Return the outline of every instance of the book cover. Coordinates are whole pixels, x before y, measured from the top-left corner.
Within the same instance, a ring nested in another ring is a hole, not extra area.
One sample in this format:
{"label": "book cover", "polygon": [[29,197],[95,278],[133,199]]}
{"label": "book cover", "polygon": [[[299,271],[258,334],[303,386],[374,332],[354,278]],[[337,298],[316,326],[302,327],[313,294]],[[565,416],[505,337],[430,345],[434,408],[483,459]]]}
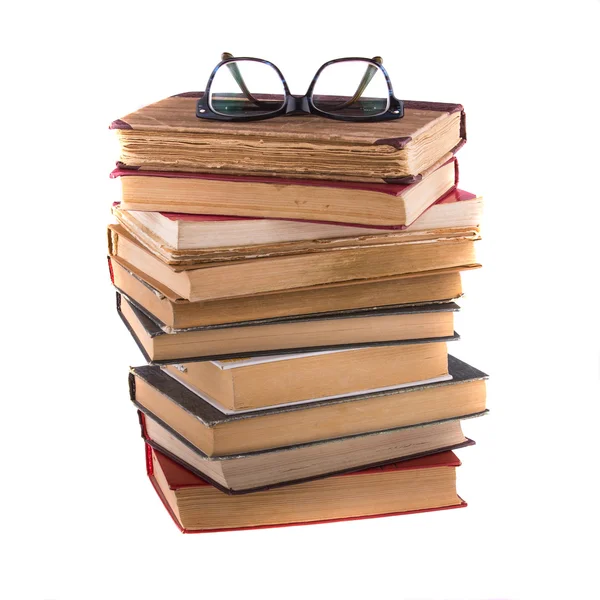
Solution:
{"label": "book cover", "polygon": [[252,356],[266,356],[276,354],[293,354],[343,349],[421,343],[458,341],[461,336],[456,332],[449,336],[431,337],[416,339],[373,341],[281,348],[266,350],[252,350],[222,354],[203,354],[190,357],[173,354],[170,358],[152,359],[131,322],[123,315],[122,302],[128,303],[137,323],[142,329],[143,335],[151,339],[163,336],[183,334],[187,332],[226,329],[237,327],[259,327],[263,325],[273,325],[279,323],[311,323],[329,320],[360,318],[374,318],[395,315],[404,315],[441,312],[455,312],[459,310],[459,306],[452,302],[428,305],[373,309],[367,313],[361,312],[332,313],[312,315],[304,315],[261,320],[194,327],[183,330],[172,331],[154,317],[150,317],[138,304],[116,291],[116,302],[117,312],[148,363],[157,365],[183,361],[190,362],[222,359],[241,358]]}
{"label": "book cover", "polygon": [[[271,177],[276,183],[269,183],[269,178],[253,175],[225,175],[221,173],[202,173],[179,171],[153,171],[118,169],[113,172],[113,178],[118,177],[121,183],[122,209],[127,210],[176,212],[261,218],[265,217],[280,221],[278,230],[268,226],[269,220],[258,221],[258,231],[268,230],[272,236],[278,231],[280,237],[298,229],[300,222],[304,222],[304,232],[309,225],[318,232],[314,237],[327,237],[327,229],[324,225],[351,223],[363,225],[383,226],[398,229],[412,225],[433,203],[457,187],[458,169],[456,160],[448,160],[432,168],[417,181],[408,185],[347,182],[330,179],[298,179],[302,183],[296,184],[289,178]],[[295,230],[288,221],[297,221]]]}
{"label": "book cover", "polygon": [[190,327],[312,314],[347,313],[369,312],[377,308],[444,303],[456,300],[462,296],[461,274],[459,270],[449,269],[410,275],[313,287],[298,291],[287,291],[279,293],[240,297],[226,300],[214,300],[194,303],[184,299],[165,286],[118,257],[108,257],[107,263],[111,282],[119,292],[131,299],[151,318],[173,329],[185,329]]}
{"label": "book cover", "polygon": [[[110,179],[117,179],[123,177],[140,177],[184,179],[193,179],[226,182],[234,190],[238,188],[243,189],[249,184],[264,184],[274,186],[296,186],[300,188],[331,188],[352,191],[364,191],[397,197],[404,195],[423,179],[420,176],[410,183],[378,183],[308,179],[295,179],[275,177],[265,177],[246,175],[227,175],[216,173],[203,173],[191,172],[138,170],[124,167],[120,162],[116,167],[110,174]],[[268,217],[199,214],[159,211],[164,216],[174,221],[203,222],[211,222],[245,220],[253,221],[267,219]],[[402,230],[408,228],[407,224],[389,225],[382,225],[308,219],[296,219],[282,217],[274,220],[291,221],[334,225],[386,231]],[[451,190],[436,200],[434,204],[476,198],[473,194],[457,189],[459,178],[459,170],[458,161],[453,157],[443,165],[451,162],[454,167],[454,185]]]}
{"label": "book cover", "polygon": [[[345,469],[333,470],[306,477],[295,475],[289,475],[289,469],[285,469],[281,481],[262,486],[239,489],[224,486],[213,478],[193,466],[183,458],[166,449],[149,435],[146,424],[148,419],[155,422],[183,445],[187,451],[208,462],[242,461],[246,458],[255,458],[263,456],[285,455],[291,464],[303,466],[307,460],[314,462],[314,458],[302,458],[301,453],[305,451],[324,449],[328,446],[340,447],[340,452],[348,452],[343,443],[349,441],[390,437],[400,431],[419,429],[438,426],[449,421],[458,421],[459,419],[452,418],[422,425],[417,425],[389,430],[372,432],[334,440],[327,440],[295,445],[287,448],[245,453],[232,456],[207,456],[162,420],[145,408],[141,407],[137,409],[142,437],[147,444],[194,474],[225,493],[232,495],[250,493],[304,482],[384,465],[411,460],[432,454],[454,450],[475,445],[475,441],[465,437],[462,442],[448,446],[441,446],[433,450],[423,452],[416,449],[408,455],[385,458],[381,457],[377,460],[369,462],[361,461],[357,458],[356,466]],[[475,418],[485,415],[487,411],[464,416],[461,420]]]}
{"label": "book cover", "polygon": [[[361,229],[371,230],[392,231],[408,229],[406,225],[387,226],[381,225],[369,225],[354,223],[308,220],[260,217],[200,214],[158,211],[163,216],[172,221],[195,223],[201,223],[241,221],[279,220],[286,221],[303,222],[356,228],[358,235]],[[454,189],[440,198],[426,210],[431,210],[434,206],[451,204],[461,202],[475,200],[477,195],[461,189]],[[171,177],[175,176],[184,177],[212,178],[217,176],[207,174],[144,172],[142,175]],[[130,176],[140,175],[138,171],[116,169],[111,173],[111,177]],[[221,176],[222,180],[236,182],[239,178]],[[119,207],[120,202],[114,202],[112,207]],[[396,188],[398,186],[386,185],[384,187]],[[370,184],[375,187],[384,184]],[[322,182],[311,182],[311,184]],[[351,183],[347,185],[357,185]]]}
{"label": "book cover", "polygon": [[[121,148],[121,162],[123,167],[144,170],[215,172],[227,174],[360,181],[409,184],[417,181],[430,170],[450,159],[466,140],[466,125],[463,107],[459,104],[417,101],[405,101],[404,118],[382,122],[341,122],[309,115],[304,115],[247,122],[223,122],[196,118],[195,105],[202,92],[187,92],[161,100],[114,121],[109,128],[117,130]],[[312,152],[299,154],[297,149],[311,145]],[[184,153],[178,143],[185,140],[187,144]],[[143,149],[138,142],[143,139]],[[153,146],[159,138],[161,143]]]}
{"label": "book cover", "polygon": [[359,282],[387,277],[437,271],[441,269],[470,267],[476,265],[475,244],[481,237],[475,231],[461,237],[441,237],[435,240],[325,249],[309,253],[251,259],[184,262],[177,265],[168,264],[137,241],[122,226],[110,224],[107,229],[108,255],[117,257],[161,283],[183,298],[194,301],[239,297],[354,281]]}
{"label": "book cover", "polygon": [[[213,427],[241,420],[267,417],[277,414],[308,410],[314,408],[346,403],[358,403],[392,394],[397,395],[409,394],[419,390],[454,386],[469,382],[487,379],[487,374],[448,354],[448,369],[451,379],[437,382],[369,393],[315,401],[309,404],[301,403],[282,407],[278,406],[240,413],[224,413],[198,394],[193,392],[163,371],[158,365],[148,365],[131,368],[129,375],[130,399],[138,408],[142,409],[136,398],[136,389],[135,378],[138,377],[154,388],[162,395],[171,399],[185,411],[206,426]],[[470,415],[457,415],[456,418],[462,418]]]}
{"label": "book cover", "polygon": [[[199,487],[210,486],[210,484],[145,443],[145,454],[146,472],[155,490],[172,519],[182,533],[207,533],[221,531],[230,531],[279,527],[297,525],[318,524],[323,523],[409,514],[464,507],[468,505],[462,498],[457,497],[458,503],[442,507],[420,509],[398,512],[393,512],[317,520],[261,525],[196,530],[188,529],[184,527],[171,507],[157,480],[154,465],[157,461],[164,476],[166,484],[170,491]],[[373,470],[390,471],[424,469],[445,467],[456,468],[462,463],[454,453],[450,451],[428,456],[401,463],[395,463],[383,466],[374,467]],[[335,477],[353,477],[368,474],[371,469],[367,469],[360,471],[339,475]]]}

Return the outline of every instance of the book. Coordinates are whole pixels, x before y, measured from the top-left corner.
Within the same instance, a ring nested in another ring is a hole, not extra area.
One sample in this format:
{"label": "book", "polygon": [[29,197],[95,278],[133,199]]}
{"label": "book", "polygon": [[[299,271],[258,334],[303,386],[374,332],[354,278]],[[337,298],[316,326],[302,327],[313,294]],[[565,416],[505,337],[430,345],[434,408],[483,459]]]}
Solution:
{"label": "book", "polygon": [[[368,230],[376,233],[365,234],[363,228],[353,227],[346,228],[352,230],[350,237],[327,238],[266,244],[225,246],[210,248],[202,247],[180,250],[168,246],[149,228],[144,226],[130,213],[114,206],[112,210],[118,222],[138,243],[167,264],[180,266],[259,258],[270,258],[336,250],[340,249],[379,245],[436,241],[440,239],[475,239],[479,234],[478,226],[456,227],[445,227],[441,229],[423,230],[409,228],[403,231]],[[135,212],[139,215],[146,215],[154,213]]]}
{"label": "book", "polygon": [[[311,480],[364,468],[412,459],[430,454],[474,445],[474,441],[464,436],[459,418],[420,425],[298,445],[286,448],[226,456],[207,456],[150,412],[138,411],[142,435],[147,444],[228,494],[244,493]],[[479,413],[468,418],[480,416],[485,413]]]}
{"label": "book", "polygon": [[[188,214],[168,212],[129,210],[118,202],[111,209],[117,220],[139,240],[144,240],[160,251],[179,252],[205,250],[214,252],[237,249],[239,253],[263,247],[268,249],[292,242],[304,242],[307,247],[316,240],[335,239],[358,239],[368,236],[377,236],[376,240],[387,239],[383,236],[397,230],[380,227],[285,219],[230,216],[223,216],[216,214]],[[480,224],[483,199],[463,190],[455,190],[442,197],[409,226],[401,230],[402,234],[398,238],[419,238],[415,234],[432,236],[436,230],[477,230]]]}
{"label": "book", "polygon": [[140,409],[149,411],[208,456],[227,455],[265,450],[389,429],[433,422],[478,413],[485,410],[485,381],[487,377],[484,373],[449,355],[448,368],[451,379],[437,382],[371,393],[263,409],[240,413],[226,414],[163,371],[160,366],[150,365],[131,368],[129,377],[131,401]]}
{"label": "book", "polygon": [[202,93],[188,92],[170,97],[144,107],[113,122],[109,128],[116,130],[120,149],[120,162],[125,168],[158,171],[175,171],[298,178],[399,183],[409,183],[450,159],[466,139],[464,112],[461,104],[404,101],[404,118],[382,122],[347,122],[331,120],[312,115],[276,118],[249,122],[227,122],[198,119],[195,115],[196,103]]}
{"label": "book", "polygon": [[321,255],[328,252],[356,250],[362,247],[376,247],[447,241],[452,239],[463,240],[479,240],[479,228],[448,228],[426,231],[380,232],[374,235],[357,235],[353,237],[327,239],[252,246],[241,246],[210,248],[201,248],[179,251],[162,244],[148,229],[139,226],[123,211],[114,207],[113,212],[120,227],[139,245],[166,264],[181,269],[191,269],[222,264],[265,258],[271,259],[314,254]]}
{"label": "book", "polygon": [[[238,217],[268,217],[278,219],[301,219],[301,225],[288,222],[275,228],[268,221],[259,224],[247,234],[255,237],[261,233],[274,241],[291,241],[290,239],[315,239],[306,237],[309,231],[327,233],[327,228],[318,221],[367,224],[400,228],[413,223],[429,206],[456,187],[458,176],[457,162],[451,159],[418,181],[407,184],[365,183],[302,179],[294,179],[176,172],[115,169],[110,176],[121,180],[122,210],[145,211],[162,211],[214,215],[232,215]],[[245,232],[244,223],[236,223],[238,231]],[[306,221],[317,221],[307,226]]]}
{"label": "book", "polygon": [[453,327],[453,314],[459,307],[452,303],[373,310],[366,313],[349,313],[333,315],[308,315],[303,317],[272,319],[267,322],[254,321],[250,323],[214,325],[175,331],[160,325],[117,292],[117,310],[147,361],[157,363],[222,357],[245,356],[249,354],[272,354],[276,352],[298,352],[331,350],[385,344],[407,344],[423,341],[450,341],[458,339]]}
{"label": "book", "polygon": [[447,344],[441,342],[412,344],[384,345],[313,352],[274,354],[171,364],[163,365],[163,370],[192,391],[198,394],[225,413],[252,410],[265,407],[326,399],[374,392],[441,378],[448,378]]}
{"label": "book", "polygon": [[461,507],[467,505],[456,493],[456,470],[461,461],[451,452],[440,453],[417,459],[258,492],[240,495],[225,495],[218,489],[158,451],[146,444],[146,469],[151,482],[165,507],[181,531],[187,533],[327,522]]}
{"label": "book", "polygon": [[115,288],[122,293],[156,322],[175,330],[237,322],[251,322],[313,314],[343,314],[347,312],[367,312],[379,308],[445,302],[457,299],[463,294],[459,269],[440,270],[425,274],[402,275],[378,280],[374,279],[310,287],[303,290],[292,290],[241,297],[214,300],[190,302],[121,259],[113,256],[108,258],[109,271]]}
{"label": "book", "polygon": [[377,246],[338,248],[328,251],[309,253],[300,255],[189,265],[168,265],[148,251],[131,237],[121,225],[108,225],[108,255],[118,257],[138,270],[172,290],[181,297],[191,301],[198,301],[249,295],[349,281],[369,279],[448,268],[467,267],[477,264],[474,245],[478,237],[440,239],[435,241],[388,244]]}

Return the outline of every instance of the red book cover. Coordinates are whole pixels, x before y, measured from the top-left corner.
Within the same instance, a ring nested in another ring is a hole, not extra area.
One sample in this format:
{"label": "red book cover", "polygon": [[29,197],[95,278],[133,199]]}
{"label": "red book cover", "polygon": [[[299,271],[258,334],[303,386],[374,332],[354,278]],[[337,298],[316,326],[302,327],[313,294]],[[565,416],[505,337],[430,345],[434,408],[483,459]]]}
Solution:
{"label": "red book cover", "polygon": [[[326,519],[317,521],[278,524],[216,529],[191,530],[183,527],[172,510],[159,485],[154,474],[153,455],[160,465],[170,490],[174,491],[178,489],[211,486],[211,484],[186,469],[149,445],[145,443],[146,468],[149,479],[171,517],[179,529],[184,533],[207,533],[221,531],[233,531],[249,529],[261,529],[354,520],[436,511],[467,506],[466,502],[459,498],[459,504],[444,507],[351,517]],[[392,471],[446,467],[458,467],[461,463],[453,452],[447,451],[415,459],[338,475],[333,477],[354,477],[378,471]]]}

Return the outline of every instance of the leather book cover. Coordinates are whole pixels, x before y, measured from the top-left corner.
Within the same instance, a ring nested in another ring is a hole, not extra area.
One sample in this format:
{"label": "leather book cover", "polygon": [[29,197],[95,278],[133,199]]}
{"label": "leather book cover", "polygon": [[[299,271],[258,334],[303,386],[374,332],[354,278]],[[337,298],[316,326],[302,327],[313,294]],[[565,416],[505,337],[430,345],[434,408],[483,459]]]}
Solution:
{"label": "leather book cover", "polygon": [[139,377],[162,394],[166,396],[188,413],[208,427],[212,427],[229,422],[277,414],[285,412],[291,412],[347,402],[357,402],[367,399],[393,394],[404,394],[427,388],[457,385],[462,383],[489,378],[486,374],[451,355],[448,355],[448,369],[452,379],[431,383],[420,384],[395,389],[314,401],[307,404],[303,403],[265,408],[259,410],[227,414],[218,409],[197,393],[193,392],[166,373],[157,365],[149,365],[130,368],[129,378],[130,399],[137,407],[135,377]]}
{"label": "leather book cover", "polygon": [[[175,437],[191,451],[204,460],[213,461],[229,460],[246,456],[280,452],[285,452],[305,446],[317,446],[329,443],[329,440],[324,440],[291,446],[284,449],[270,449],[263,451],[250,452],[233,456],[216,456],[210,457],[194,446],[185,438],[158,417],[141,405],[134,403],[137,407],[142,439],[145,443],[180,465],[201,479],[206,481],[228,495],[238,495],[296,484],[365,469],[412,460],[433,454],[455,450],[475,445],[475,441],[468,438],[462,443],[429,452],[417,452],[410,455],[372,463],[364,466],[334,471],[324,474],[292,480],[270,485],[240,490],[236,490],[225,487],[169,451],[153,440],[149,435],[146,428],[146,416],[153,420]],[[371,432],[337,439],[349,439],[364,438],[370,436],[378,436],[401,429],[418,428],[424,425],[413,425],[391,430]],[[455,418],[440,420],[429,424],[440,423],[447,421],[462,420],[474,418],[487,414],[487,410],[481,413],[477,413],[460,418]]]}
{"label": "leather book cover", "polygon": [[[438,342],[458,341],[461,337],[456,332],[451,336],[426,338],[422,339],[394,340],[305,347],[300,347],[211,355],[204,355],[192,357],[156,360],[151,359],[142,344],[131,325],[127,320],[121,309],[121,302],[129,302],[132,310],[144,329],[147,335],[153,338],[164,335],[177,335],[177,332],[167,334],[155,318],[150,318],[135,302],[123,297],[121,293],[116,291],[116,302],[117,312],[148,363],[157,365],[184,362],[194,362],[210,360],[218,360],[256,356],[265,356],[275,354],[290,354],[356,348]],[[242,326],[247,327],[259,326],[265,324],[308,321],[313,320],[346,319],[354,317],[362,317],[375,318],[379,315],[408,314],[412,313],[458,311],[459,307],[452,302],[442,304],[375,309],[367,313],[345,313],[310,315],[227,324],[214,325],[185,329],[180,332],[199,330],[217,329]]]}
{"label": "leather book cover", "polygon": [[[183,527],[170,507],[159,486],[154,475],[153,454],[159,462],[170,490],[173,490],[205,486],[210,484],[175,462],[149,445],[145,443],[145,454],[146,472],[157,494],[176,525],[182,533],[208,533],[222,531],[234,531],[252,529],[261,529],[290,526],[294,526],[364,519],[434,511],[465,507],[467,503],[459,497],[461,504],[438,508],[368,515],[291,523],[232,528],[196,530],[190,530]],[[462,464],[453,452],[449,451],[428,456],[401,463],[396,463],[372,468],[379,470],[400,470],[437,468],[446,466],[455,468]],[[369,471],[369,469],[338,475],[340,477],[354,477]]]}
{"label": "leather book cover", "polygon": [[[233,148],[239,153],[239,139],[245,140],[246,158],[248,150],[256,150],[262,159],[265,148],[273,147],[277,155],[308,145],[312,146],[315,160],[306,165],[297,165],[292,169],[279,168],[271,161],[263,160],[266,176],[301,178],[320,179],[377,181],[405,185],[419,181],[427,172],[451,158],[466,141],[466,123],[464,110],[461,104],[404,100],[404,117],[396,120],[373,122],[349,122],[326,119],[313,115],[301,115],[246,122],[227,122],[196,118],[196,102],[203,92],[186,92],[153,103],[112,122],[109,128],[121,132],[120,139],[122,146],[121,167],[134,169],[215,172],[243,175],[248,166],[238,159],[223,164],[222,157],[228,153],[216,155],[214,151]],[[205,146],[200,169],[195,159],[179,160],[165,161],[163,157],[144,157],[132,148],[125,148],[130,140],[135,147],[137,138],[147,140],[154,136],[166,140],[202,138]],[[433,132],[440,131],[440,140],[444,123],[453,121],[457,114],[458,141],[455,133],[445,138],[440,154],[417,167],[401,166],[409,150]],[[346,158],[340,162],[337,149],[335,155],[326,151],[333,145],[338,149],[349,151],[349,155],[357,164],[352,166]],[[376,167],[389,164],[378,173],[359,173],[366,161]],[[331,169],[318,168],[323,165],[322,152],[337,165]],[[257,163],[251,165],[255,175]]]}

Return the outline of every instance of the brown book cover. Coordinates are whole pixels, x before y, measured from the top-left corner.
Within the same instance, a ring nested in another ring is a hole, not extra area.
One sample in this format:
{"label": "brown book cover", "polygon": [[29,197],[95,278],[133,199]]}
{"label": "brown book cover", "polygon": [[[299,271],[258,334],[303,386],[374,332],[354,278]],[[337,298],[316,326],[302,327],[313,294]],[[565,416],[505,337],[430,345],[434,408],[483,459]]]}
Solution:
{"label": "brown book cover", "polygon": [[188,92],[167,98],[142,108],[113,122],[110,127],[117,130],[121,148],[120,167],[156,171],[178,171],[309,179],[395,183],[405,184],[414,182],[452,157],[467,138],[463,106],[459,104],[413,101],[405,101],[404,118],[382,122],[345,122],[326,119],[312,115],[276,118],[249,122],[223,122],[196,118],[196,103],[201,94]]}

